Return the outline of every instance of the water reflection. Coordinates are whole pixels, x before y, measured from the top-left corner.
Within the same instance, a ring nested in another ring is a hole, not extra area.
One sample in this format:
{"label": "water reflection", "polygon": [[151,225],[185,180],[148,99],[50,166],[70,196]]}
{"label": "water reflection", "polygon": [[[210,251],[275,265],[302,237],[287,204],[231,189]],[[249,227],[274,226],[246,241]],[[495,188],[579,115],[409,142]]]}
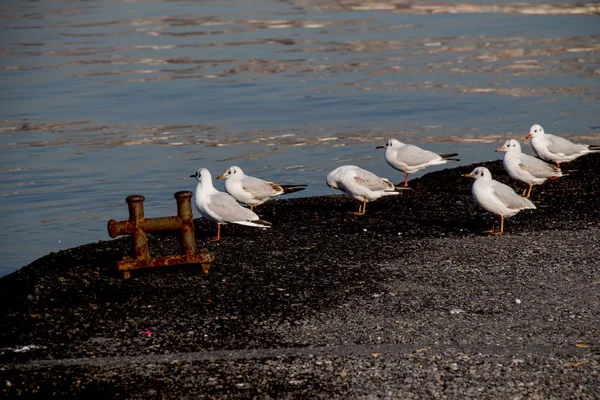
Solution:
{"label": "water reflection", "polygon": [[35,2],[17,0],[1,4],[0,71],[3,89],[0,93],[0,185],[2,274],[58,248],[104,239],[106,219],[127,217],[123,199],[134,191],[146,196],[148,216],[171,215],[173,191],[193,188],[195,182],[187,177],[201,165],[220,173],[234,163],[274,181],[310,183],[302,196],[332,193],[323,183],[325,173],[341,163],[355,163],[398,181],[374,147],[393,136],[441,152],[460,152],[463,164],[498,157],[493,150],[507,138],[523,139],[531,123],[541,123],[547,131],[585,142],[600,142],[594,118],[598,111],[600,35],[597,28],[598,3],[563,3],[483,1],[477,3],[325,0],[189,2],[185,1]]}

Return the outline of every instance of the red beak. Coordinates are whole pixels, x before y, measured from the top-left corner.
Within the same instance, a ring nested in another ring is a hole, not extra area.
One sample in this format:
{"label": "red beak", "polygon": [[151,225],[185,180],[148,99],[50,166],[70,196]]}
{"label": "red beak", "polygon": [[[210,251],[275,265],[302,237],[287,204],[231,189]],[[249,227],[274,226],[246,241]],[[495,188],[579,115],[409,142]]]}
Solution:
{"label": "red beak", "polygon": [[533,136],[530,132],[528,135],[527,133],[526,140],[532,137]]}
{"label": "red beak", "polygon": [[376,149],[381,149],[386,147],[387,146],[379,145],[381,146],[377,146]]}

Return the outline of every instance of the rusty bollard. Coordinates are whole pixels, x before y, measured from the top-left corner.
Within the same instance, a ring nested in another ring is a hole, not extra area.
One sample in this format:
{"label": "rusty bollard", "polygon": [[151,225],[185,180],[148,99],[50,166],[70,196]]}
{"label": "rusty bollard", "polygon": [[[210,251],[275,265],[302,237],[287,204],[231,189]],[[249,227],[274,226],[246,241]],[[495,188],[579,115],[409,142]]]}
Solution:
{"label": "rusty bollard", "polygon": [[[120,235],[131,235],[134,249],[134,258],[126,256],[123,260],[117,263],[118,269],[123,272],[123,277],[127,280],[130,276],[130,270],[136,269],[186,264],[202,264],[203,272],[208,274],[210,267],[210,263],[214,261],[214,255],[204,248],[196,255],[195,239],[191,201],[192,193],[188,191],[179,191],[173,195],[177,201],[177,216],[145,219],[143,204],[145,198],[140,195],[131,195],[126,198],[129,211],[129,219],[125,221],[110,220],[107,227],[109,236],[114,238]],[[175,255],[150,258],[146,233],[168,231],[171,230],[180,230],[181,255]]]}

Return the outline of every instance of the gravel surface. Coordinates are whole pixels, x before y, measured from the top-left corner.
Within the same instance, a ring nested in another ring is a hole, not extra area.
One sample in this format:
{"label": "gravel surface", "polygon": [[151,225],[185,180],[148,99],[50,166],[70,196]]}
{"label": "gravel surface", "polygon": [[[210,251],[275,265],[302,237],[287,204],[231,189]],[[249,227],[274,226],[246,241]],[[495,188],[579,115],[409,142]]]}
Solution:
{"label": "gravel surface", "polygon": [[[215,254],[216,260],[207,276],[198,265],[134,271],[130,280],[121,279],[114,264],[132,250],[127,238],[100,242],[50,254],[0,280],[0,392],[3,396],[134,398],[502,398],[600,398],[600,206],[600,155],[590,155],[563,166],[570,171],[569,176],[533,188],[532,201],[539,207],[506,220],[504,236],[484,234],[494,219],[475,205],[469,191],[473,180],[461,177],[475,166],[443,170],[409,182],[415,190],[369,203],[364,217],[348,213],[358,209],[358,201],[340,195],[272,201],[256,208],[263,219],[274,222],[271,230],[226,225],[220,242],[206,241],[216,233],[216,224],[196,220],[196,242]],[[150,235],[152,255],[174,254],[180,250],[176,235]],[[477,164],[489,167],[493,176],[519,190],[524,186],[507,178],[499,162]]]}

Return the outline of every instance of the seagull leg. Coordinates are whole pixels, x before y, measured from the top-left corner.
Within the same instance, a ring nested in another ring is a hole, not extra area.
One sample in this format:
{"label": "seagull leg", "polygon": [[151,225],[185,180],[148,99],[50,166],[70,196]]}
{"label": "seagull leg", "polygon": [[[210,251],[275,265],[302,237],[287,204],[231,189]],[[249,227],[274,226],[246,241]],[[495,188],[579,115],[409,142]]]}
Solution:
{"label": "seagull leg", "polygon": [[404,187],[408,187],[408,173],[404,172]]}
{"label": "seagull leg", "polygon": [[221,225],[222,224],[218,223],[218,229],[217,236],[210,239],[212,241],[219,241],[220,239],[220,235]]}
{"label": "seagull leg", "polygon": [[527,188],[525,188],[521,195],[521,197],[525,197],[526,196]]}
{"label": "seagull leg", "polygon": [[495,234],[498,234],[500,235],[503,234],[503,228],[504,220],[504,216],[501,216],[501,227],[500,231]]}
{"label": "seagull leg", "polygon": [[484,231],[484,233],[493,233],[491,234],[495,233],[495,220],[493,220],[493,224],[491,229],[489,230]]}
{"label": "seagull leg", "polygon": [[251,211],[253,211],[254,205],[250,204],[249,207]]}
{"label": "seagull leg", "polygon": [[528,199],[530,196],[531,191],[533,186],[533,184],[530,184],[529,187],[529,189],[526,197],[524,197]]}
{"label": "seagull leg", "polygon": [[366,212],[366,205],[367,201],[365,197],[363,200],[363,204],[361,205],[359,205],[359,209],[358,212],[354,212],[351,214],[358,215],[364,215]]}
{"label": "seagull leg", "polygon": [[560,162],[556,162],[557,167],[560,168]]}
{"label": "seagull leg", "polygon": [[503,234],[503,228],[504,220],[504,216],[501,216],[501,224],[500,231],[497,231],[497,233],[494,229],[495,224],[495,220],[492,229],[487,231],[483,231],[486,233],[489,233],[499,235]]}

